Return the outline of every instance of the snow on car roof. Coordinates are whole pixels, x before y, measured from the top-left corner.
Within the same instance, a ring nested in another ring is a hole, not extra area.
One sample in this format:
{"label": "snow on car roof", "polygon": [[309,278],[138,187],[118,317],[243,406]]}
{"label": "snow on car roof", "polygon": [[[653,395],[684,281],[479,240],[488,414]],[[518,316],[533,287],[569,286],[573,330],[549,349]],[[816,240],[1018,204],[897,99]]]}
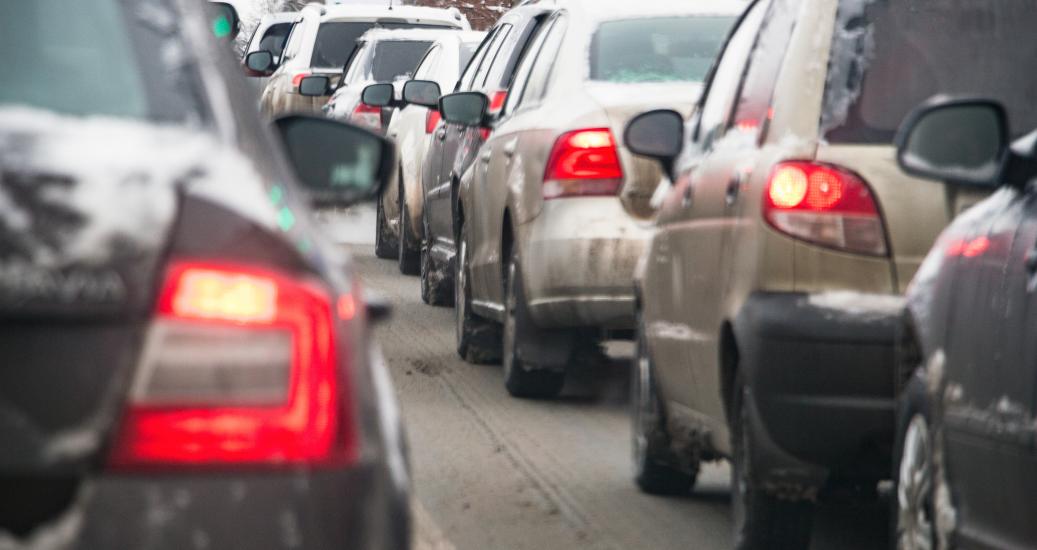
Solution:
{"label": "snow on car roof", "polygon": [[691,0],[680,2],[676,2],[672,0],[640,0],[633,2],[626,0],[570,0],[567,5],[599,21],[681,14],[692,15],[739,15],[749,6],[749,0]]}
{"label": "snow on car roof", "polygon": [[470,28],[468,20],[460,11],[455,8],[444,9],[419,6],[395,6],[390,9],[387,5],[373,5],[369,4],[351,5],[328,5],[324,11],[323,20],[328,21],[366,20],[375,19],[401,19],[420,20],[448,24],[466,29]]}
{"label": "snow on car roof", "polygon": [[367,42],[378,41],[435,41],[453,35],[459,34],[459,31],[448,29],[389,29],[375,28],[365,32],[358,40]]}

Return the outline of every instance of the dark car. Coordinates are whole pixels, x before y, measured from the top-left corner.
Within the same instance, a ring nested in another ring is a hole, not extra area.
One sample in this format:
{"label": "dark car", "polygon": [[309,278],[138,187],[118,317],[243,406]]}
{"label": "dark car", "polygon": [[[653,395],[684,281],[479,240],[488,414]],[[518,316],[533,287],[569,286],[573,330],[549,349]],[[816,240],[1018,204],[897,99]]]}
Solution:
{"label": "dark car", "polygon": [[259,121],[254,100],[227,46],[213,38],[199,3],[164,0],[37,0],[0,3],[0,46],[15,77],[0,81],[0,545],[6,548],[155,549],[409,548],[409,476],[394,396],[379,348],[372,343],[370,321],[385,309],[367,306],[350,258],[321,235],[310,220],[311,203],[338,206],[372,198],[392,172],[394,149],[385,139],[336,121],[301,117],[281,118],[274,129]]}
{"label": "dark car", "polygon": [[[1017,549],[1037,547],[1037,527],[1032,518],[1037,491],[1037,267],[1037,189],[1032,185],[1037,172],[1037,132],[1021,137],[1009,131],[1009,123],[1022,132],[1037,129],[1037,109],[1032,101],[1020,101],[1014,110],[989,99],[936,99],[921,108],[908,118],[897,142],[901,168],[915,175],[948,182],[948,187],[975,186],[999,189],[993,196],[958,217],[941,236],[909,288],[898,383],[905,385],[898,408],[896,529],[898,549],[973,548]],[[1015,88],[1017,95],[1032,93],[1032,77],[1019,75],[1031,85]],[[1033,46],[1019,55],[1034,54]]]}
{"label": "dark car", "polygon": [[[489,135],[486,130],[455,124],[440,123],[423,161],[421,177],[425,200],[422,242],[405,242],[401,244],[411,254],[420,251],[422,296],[426,303],[444,305],[451,303],[453,292],[453,260],[456,253],[456,232],[458,228],[454,215],[461,176],[474,161],[479,148]],[[463,73],[454,91],[479,91],[491,98],[491,110],[498,111],[503,107],[517,68],[533,39],[556,8],[539,4],[529,4],[515,8],[504,14],[491,30]],[[392,258],[400,254],[387,227],[388,219],[379,209],[376,252],[379,257]]]}

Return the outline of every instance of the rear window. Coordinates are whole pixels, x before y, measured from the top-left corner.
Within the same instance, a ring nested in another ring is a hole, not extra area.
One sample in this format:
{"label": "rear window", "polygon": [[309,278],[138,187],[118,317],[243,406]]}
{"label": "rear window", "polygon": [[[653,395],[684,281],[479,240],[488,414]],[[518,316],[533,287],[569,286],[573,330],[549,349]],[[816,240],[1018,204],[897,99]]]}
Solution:
{"label": "rear window", "polygon": [[590,80],[630,83],[683,81],[702,82],[706,76],[736,19],[728,16],[700,17],[647,18],[613,21],[601,24],[595,34],[591,49]]}
{"label": "rear window", "polygon": [[448,29],[453,28],[446,25],[432,24],[418,24],[389,20],[391,21],[365,22],[324,22],[319,27],[310,65],[314,68],[329,68],[342,69],[347,61],[356,44],[357,40],[367,31],[373,28],[390,29]]}
{"label": "rear window", "polygon": [[981,96],[1001,100],[1009,110],[1012,127],[1021,135],[1037,127],[1037,80],[1029,70],[1037,56],[1037,42],[1031,35],[1037,27],[1037,11],[1032,0],[843,0],[837,22],[843,31],[835,33],[829,70],[821,129],[828,141],[838,143],[890,143],[903,119],[916,106],[937,94]]}
{"label": "rear window", "polygon": [[391,82],[403,77],[411,76],[424,55],[433,43],[429,41],[416,41],[386,40],[370,44],[366,44],[363,51],[352,61],[343,82],[354,83],[366,81],[383,82]]}

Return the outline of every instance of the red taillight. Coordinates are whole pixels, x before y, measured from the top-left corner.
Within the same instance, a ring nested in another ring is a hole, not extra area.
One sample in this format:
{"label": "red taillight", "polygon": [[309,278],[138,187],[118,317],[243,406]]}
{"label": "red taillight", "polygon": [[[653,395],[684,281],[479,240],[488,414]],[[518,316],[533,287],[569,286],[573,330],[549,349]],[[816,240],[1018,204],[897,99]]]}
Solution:
{"label": "red taillight", "polygon": [[361,102],[356,107],[352,115],[352,121],[363,127],[374,130],[381,130],[383,122],[382,119],[382,108],[377,106],[371,106]]}
{"label": "red taillight", "polygon": [[500,112],[503,108],[508,96],[507,90],[500,90],[491,94],[488,112],[493,113]]}
{"label": "red taillight", "polygon": [[426,134],[432,134],[435,130],[441,120],[441,114],[438,110],[430,109],[427,111],[425,127]]}
{"label": "red taillight", "polygon": [[[338,356],[345,353],[335,336],[332,300],[322,288],[281,273],[248,267],[177,261],[168,270],[142,357],[110,456],[110,465],[117,469],[195,467],[237,465],[346,465],[356,461],[358,446],[351,409],[340,398],[348,394],[348,379],[339,375]],[[356,307],[350,297],[336,300],[340,317]]]}
{"label": "red taillight", "polygon": [[854,174],[833,166],[808,162],[782,162],[771,171],[764,199],[764,218],[777,230],[803,240],[852,252],[875,255],[887,255],[887,250],[882,220],[872,194],[866,183]]}
{"label": "red taillight", "polygon": [[565,134],[558,138],[550,154],[544,175],[543,197],[547,199],[574,196],[611,196],[617,193],[622,184],[623,173],[612,131],[606,128],[574,131]]}
{"label": "red taillight", "polygon": [[294,91],[298,92],[302,80],[307,77],[312,75],[312,73],[307,71],[308,72],[301,72],[294,75],[292,81],[292,86]]}

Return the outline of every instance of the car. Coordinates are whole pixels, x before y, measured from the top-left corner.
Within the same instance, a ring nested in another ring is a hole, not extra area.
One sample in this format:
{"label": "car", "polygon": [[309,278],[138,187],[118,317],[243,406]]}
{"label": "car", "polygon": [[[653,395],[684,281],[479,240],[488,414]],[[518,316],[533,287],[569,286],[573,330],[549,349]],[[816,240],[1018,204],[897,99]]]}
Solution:
{"label": "car", "polygon": [[[815,501],[829,497],[876,498],[878,481],[890,478],[894,426],[896,333],[904,306],[903,293],[940,232],[952,218],[990,193],[978,187],[950,187],[904,174],[896,165],[892,140],[903,117],[915,105],[937,93],[989,93],[1022,110],[1026,93],[1003,90],[1030,88],[1027,76],[1004,82],[1024,58],[1004,52],[1009,36],[1000,34],[992,6],[975,4],[975,11],[947,6],[841,0],[756,0],[731,35],[691,119],[684,128],[680,114],[655,110],[629,123],[624,140],[632,151],[657,158],[673,175],[674,184],[655,219],[656,230],[637,271],[639,348],[634,380],[634,454],[638,485],[649,493],[687,493],[703,460],[731,460],[736,548],[807,548]],[[1015,15],[1027,11],[1018,3],[1009,3]]]}
{"label": "car", "polygon": [[663,175],[657,164],[621,149],[617,137],[630,117],[646,108],[666,106],[689,113],[717,53],[745,4],[726,2],[674,2],[645,0],[633,5],[623,1],[572,1],[558,6],[520,66],[501,113],[489,115],[489,98],[476,91],[442,97],[444,119],[493,131],[478,153],[479,160],[462,176],[458,220],[460,236],[456,273],[458,350],[485,345],[476,340],[491,326],[502,326],[503,339],[486,344],[501,349],[506,388],[513,396],[542,398],[557,395],[563,387],[567,367],[611,332],[620,337],[634,330],[633,270],[647,239],[652,197]]}
{"label": "car", "polygon": [[[366,104],[391,110],[395,108],[387,128],[387,136],[398,145],[400,164],[398,171],[399,185],[385,187],[379,205],[380,215],[390,217],[384,225],[393,234],[382,236],[386,240],[396,240],[398,247],[398,263],[402,274],[418,275],[420,266],[420,244],[424,235],[423,220],[424,195],[421,183],[421,169],[426,152],[441,119],[438,109],[438,101],[443,89],[452,89],[485,36],[484,32],[459,32],[450,34],[436,41],[416,67],[413,80],[403,83],[402,98],[397,99],[396,88],[399,84],[374,84],[365,89]],[[423,285],[422,297],[428,303],[447,303],[442,295],[432,296],[427,285]],[[381,96],[372,102],[371,95]]]}
{"label": "car", "polygon": [[311,75],[330,77],[334,86],[356,46],[356,40],[369,30],[376,28],[389,29],[417,28],[471,30],[468,21],[455,7],[446,9],[396,5],[342,4],[328,6],[312,3],[300,10],[299,20],[292,29],[279,62],[275,63],[272,52],[258,51],[247,54],[245,62],[246,67],[270,78],[261,98],[261,111],[269,117],[293,113],[321,114],[328,97],[302,95],[299,88],[302,80]]}
{"label": "car", "polygon": [[[424,200],[422,228],[426,231],[421,241],[420,266],[422,288],[438,302],[451,303],[454,289],[453,264],[457,253],[456,239],[457,233],[456,216],[461,176],[475,160],[476,153],[489,134],[488,130],[441,122],[437,127],[422,163],[421,178]],[[545,2],[522,2],[504,14],[491,29],[454,87],[441,90],[445,92],[480,91],[491,97],[491,110],[499,110],[503,105],[519,64],[529,50],[529,46],[555,7]],[[380,258],[396,258],[400,250],[389,225],[391,204],[382,203],[377,221],[375,253]],[[493,361],[496,356],[492,353],[482,357],[482,361]]]}
{"label": "car", "polygon": [[387,105],[369,105],[362,100],[364,91],[370,84],[387,83],[395,87],[390,99],[394,101],[401,97],[403,83],[412,77],[419,63],[435,41],[459,31],[416,29],[394,30],[375,29],[368,32],[357,41],[357,47],[347,62],[334,92],[323,109],[327,117],[355,123],[378,133],[384,134],[394,114],[394,109]]}
{"label": "car", "polygon": [[[1009,2],[985,11],[999,34],[995,42],[1000,59],[987,68],[986,78],[995,78],[1003,85],[1001,99],[944,96],[930,100],[908,118],[898,139],[898,160],[905,172],[943,182],[950,188],[974,186],[997,190],[993,196],[962,214],[943,232],[908,289],[896,382],[900,390],[894,475],[897,489],[894,505],[896,548],[907,550],[984,547],[1004,550],[1037,547],[1037,532],[1027,511],[1037,489],[1037,452],[1034,447],[1034,419],[1037,415],[1037,314],[1037,211],[1032,182],[1037,175],[1036,139],[1037,113],[1024,90],[1031,79],[1013,71],[1033,47],[1018,47],[1032,12],[1021,2]],[[990,62],[991,58],[970,58],[969,65]],[[1006,97],[1015,97],[1009,110],[1001,101]]]}
{"label": "car", "polygon": [[[180,549],[193,547],[269,549],[310,548],[410,549],[410,478],[400,418],[385,362],[372,336],[373,325],[388,309],[364,290],[349,256],[320,232],[310,216],[311,206],[342,206],[372,199],[393,175],[394,145],[367,131],[323,118],[288,116],[271,125],[259,119],[249,89],[227,44],[214,38],[200,2],[149,0],[145,11],[137,0],[37,0],[0,3],[0,43],[19,75],[0,84],[0,363],[0,545],[13,548],[117,549],[122,548]],[[54,74],[77,84],[55,88]]]}
{"label": "car", "polygon": [[268,80],[268,74],[248,69],[246,62],[248,54],[260,51],[270,51],[274,66],[279,63],[289,35],[299,16],[299,12],[281,12],[265,14],[261,18],[246,46],[241,61],[244,73],[251,78],[253,83],[261,94]]}

